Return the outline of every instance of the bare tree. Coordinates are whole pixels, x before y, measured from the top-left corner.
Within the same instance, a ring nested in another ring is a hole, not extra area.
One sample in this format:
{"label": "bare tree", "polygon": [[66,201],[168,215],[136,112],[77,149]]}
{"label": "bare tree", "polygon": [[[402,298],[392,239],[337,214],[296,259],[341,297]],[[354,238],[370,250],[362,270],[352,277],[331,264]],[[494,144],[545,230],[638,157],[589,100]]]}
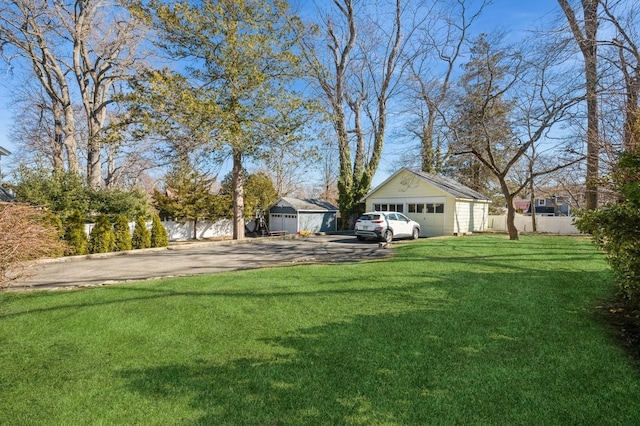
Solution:
{"label": "bare tree", "polygon": [[[3,0],[0,4],[0,39],[5,59],[12,62],[21,57],[29,61],[31,69],[48,96],[47,109],[51,117],[55,143],[63,147],[68,163],[68,171],[79,172],[77,143],[79,139],[78,120],[74,105],[74,93],[79,93],[86,123],[86,165],[87,182],[94,187],[102,186],[102,168],[101,157],[108,114],[108,107],[113,100],[117,82],[126,80],[129,72],[140,59],[138,49],[140,37],[140,23],[129,15],[127,9],[107,0]],[[54,153],[55,167],[59,169],[62,149],[57,147]]]}
{"label": "bare tree", "polygon": [[10,137],[19,148],[14,161],[32,164],[37,163],[42,163],[44,167],[56,170],[62,170],[66,168],[64,158],[64,147],[59,140],[61,133],[58,126],[52,126],[54,112],[48,96],[39,84],[34,85],[27,81],[13,94],[12,108],[14,112],[14,120],[11,126]]}
{"label": "bare tree", "polygon": [[102,183],[102,174],[101,151],[106,138],[105,131],[108,115],[108,107],[114,100],[115,84],[128,78],[128,73],[140,59],[137,55],[141,38],[139,21],[130,15],[126,9],[117,7],[107,0],[76,0],[71,7],[63,3],[57,4],[57,13],[64,18],[62,22],[65,26],[65,31],[73,45],[73,70],[79,89],[87,120],[87,183],[93,187],[99,187]]}
{"label": "bare tree", "polygon": [[75,128],[71,91],[66,75],[68,70],[64,56],[60,55],[59,46],[65,41],[58,32],[62,24],[53,4],[46,0],[3,0],[0,4],[0,45],[4,59],[10,62],[22,58],[27,60],[33,74],[41,84],[47,96],[46,103],[43,103],[43,110],[48,110],[52,114],[54,133],[53,139],[54,143],[53,150],[54,167],[60,169],[62,165],[63,150],[67,158],[68,171],[77,172],[79,168],[76,149]]}
{"label": "bare tree", "polygon": [[358,212],[360,199],[369,191],[372,179],[380,163],[387,125],[388,105],[390,99],[395,93],[403,70],[399,67],[402,50],[408,36],[403,37],[403,14],[405,6],[401,0],[390,2],[362,2],[355,0],[333,0],[333,10],[322,15],[321,38],[307,44],[306,54],[313,76],[326,100],[327,110],[336,135],[339,155],[339,207],[346,226],[351,226]]}
{"label": "bare tree", "polygon": [[445,137],[436,131],[436,123],[443,113],[444,105],[449,96],[452,80],[461,55],[465,53],[464,45],[468,42],[468,35],[471,27],[491,0],[482,0],[476,5],[474,0],[450,0],[441,2],[435,1],[431,7],[423,13],[429,18],[417,28],[413,47],[414,51],[410,56],[409,98],[412,102],[408,112],[417,118],[411,122],[409,130],[420,142],[421,171],[437,174],[442,171],[447,149],[444,145]]}
{"label": "bare tree", "polygon": [[[472,50],[472,60],[466,65],[465,74],[460,79],[466,94],[459,101],[456,121],[450,123],[450,129],[454,136],[454,147],[456,155],[470,155],[476,158],[496,179],[507,204],[507,226],[510,239],[518,240],[518,231],[515,225],[515,211],[513,199],[535,179],[539,176],[557,171],[581,159],[572,158],[545,165],[518,182],[513,174],[517,165],[525,158],[525,154],[544,139],[553,126],[565,120],[572,107],[584,97],[576,94],[574,82],[563,77],[565,71],[559,68],[560,57],[550,54],[525,60],[521,52],[495,48],[484,37],[480,37]],[[556,158],[564,160],[559,151]]]}

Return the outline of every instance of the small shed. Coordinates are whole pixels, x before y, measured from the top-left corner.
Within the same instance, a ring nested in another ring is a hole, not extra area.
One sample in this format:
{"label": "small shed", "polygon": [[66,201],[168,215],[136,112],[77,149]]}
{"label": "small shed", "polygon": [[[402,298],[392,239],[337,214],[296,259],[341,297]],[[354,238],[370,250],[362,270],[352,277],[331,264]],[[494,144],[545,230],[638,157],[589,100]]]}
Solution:
{"label": "small shed", "polygon": [[381,184],[369,192],[361,201],[365,203],[367,211],[394,211],[401,212],[421,225],[421,237],[448,235],[460,235],[487,230],[489,206],[492,201],[487,197],[447,177],[402,168],[391,176]]}
{"label": "small shed", "polygon": [[284,231],[288,234],[296,234],[302,231],[308,231],[313,233],[337,231],[337,220],[338,208],[329,202],[317,199],[303,199],[292,197],[280,197],[269,209],[269,228],[271,232]]}

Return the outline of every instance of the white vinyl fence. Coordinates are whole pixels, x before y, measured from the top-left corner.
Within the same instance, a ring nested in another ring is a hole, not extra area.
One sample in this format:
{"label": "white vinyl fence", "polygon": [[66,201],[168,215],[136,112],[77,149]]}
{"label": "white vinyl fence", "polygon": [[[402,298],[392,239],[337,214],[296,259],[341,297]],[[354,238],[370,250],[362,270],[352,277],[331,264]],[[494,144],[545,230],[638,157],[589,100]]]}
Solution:
{"label": "white vinyl fence", "polygon": [[[196,231],[196,238],[201,239],[230,236],[233,236],[233,224],[231,220],[223,219],[214,222],[204,221],[198,221]],[[180,222],[170,221],[162,221],[163,225],[167,230],[170,241],[182,241],[192,239],[194,234],[193,221]],[[95,224],[85,224],[85,231],[88,237]],[[129,222],[129,228],[133,234],[135,227],[135,222]],[[147,229],[151,230],[151,221],[146,223]]]}
{"label": "white vinyl fence", "polygon": [[[536,231],[541,233],[562,234],[580,234],[580,232],[573,223],[574,217],[556,216],[536,216]],[[506,215],[489,215],[488,220],[488,229],[496,231],[506,231]],[[517,214],[515,218],[515,224],[517,229],[521,232],[533,232],[532,217]]]}

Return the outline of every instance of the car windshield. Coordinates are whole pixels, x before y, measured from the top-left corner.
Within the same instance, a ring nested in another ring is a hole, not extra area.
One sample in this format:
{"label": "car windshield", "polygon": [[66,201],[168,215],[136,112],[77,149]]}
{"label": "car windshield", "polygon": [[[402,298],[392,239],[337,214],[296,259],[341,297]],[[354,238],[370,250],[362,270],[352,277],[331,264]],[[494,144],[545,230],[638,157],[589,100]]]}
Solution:
{"label": "car windshield", "polygon": [[366,214],[361,216],[360,216],[359,220],[362,221],[369,221],[378,220],[380,219],[380,215],[378,214]]}

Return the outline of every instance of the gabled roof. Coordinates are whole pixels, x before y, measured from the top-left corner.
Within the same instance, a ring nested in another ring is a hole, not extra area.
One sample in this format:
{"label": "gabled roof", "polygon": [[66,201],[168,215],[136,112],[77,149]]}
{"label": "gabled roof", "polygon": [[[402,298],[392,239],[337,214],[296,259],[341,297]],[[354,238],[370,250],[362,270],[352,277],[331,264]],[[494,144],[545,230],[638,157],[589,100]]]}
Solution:
{"label": "gabled roof", "polygon": [[7,156],[11,154],[9,151],[4,148],[0,146],[0,156]]}
{"label": "gabled roof", "polygon": [[318,199],[302,199],[294,197],[282,197],[271,206],[286,204],[298,211],[339,211],[338,207],[326,201]]}
{"label": "gabled roof", "polygon": [[413,174],[421,180],[432,185],[457,199],[481,201],[490,202],[491,200],[482,194],[448,177],[402,168],[395,173],[382,183],[367,194],[363,199],[368,198],[371,194],[401,173],[402,172],[407,172]]}

